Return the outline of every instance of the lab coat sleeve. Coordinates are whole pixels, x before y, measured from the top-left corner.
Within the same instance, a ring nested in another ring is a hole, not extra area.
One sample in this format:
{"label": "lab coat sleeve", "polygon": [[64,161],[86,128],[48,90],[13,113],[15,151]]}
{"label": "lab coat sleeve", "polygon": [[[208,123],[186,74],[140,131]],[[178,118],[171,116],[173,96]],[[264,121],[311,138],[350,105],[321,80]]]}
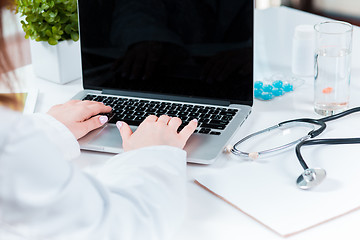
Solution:
{"label": "lab coat sleeve", "polygon": [[67,127],[48,114],[40,113],[36,113],[28,116],[31,118],[33,123],[36,128],[40,128],[45,130],[44,132],[49,140],[58,148],[65,159],[70,160],[75,158],[80,155],[80,149],[79,144],[75,136],[71,133]]}
{"label": "lab coat sleeve", "polygon": [[[168,239],[181,222],[185,211],[185,181],[186,155],[184,151],[173,147],[161,146],[145,148],[114,156],[100,171],[98,178],[85,174],[74,166],[71,162],[65,161],[66,150],[60,141],[75,141],[65,131],[62,125],[51,121],[55,120],[45,116],[23,117],[12,126],[0,152],[0,227],[8,231],[22,236],[26,239],[86,239],[107,240]],[[53,140],[54,135],[59,139]]]}
{"label": "lab coat sleeve", "polygon": [[[75,141],[71,138],[67,138],[62,131],[69,131],[56,124],[59,128],[57,132],[51,123],[52,119],[45,116],[41,120],[33,116],[16,117],[12,114],[5,113],[0,121],[2,140],[0,155],[0,225],[5,231],[14,233],[21,236],[25,239],[84,239],[87,234],[94,232],[94,228],[101,222],[104,209],[104,202],[103,197],[99,191],[95,181],[80,171],[70,162],[65,160],[62,145],[56,143],[48,136],[56,137],[66,145],[65,141]],[[6,124],[10,125],[7,130],[3,128]],[[4,131],[9,133],[4,137]]]}
{"label": "lab coat sleeve", "polygon": [[[171,235],[182,222],[186,211],[186,188],[185,184],[186,174],[186,152],[177,148],[166,146],[157,146],[144,148],[134,151],[127,152],[112,159],[103,167],[97,177],[103,184],[107,185],[111,192],[110,201],[113,210],[111,219],[112,223],[109,226],[115,227],[114,224],[133,230],[129,231],[119,231],[115,233],[119,239],[171,239]],[[114,235],[109,239],[117,239]],[[113,204],[121,201],[121,204]]]}

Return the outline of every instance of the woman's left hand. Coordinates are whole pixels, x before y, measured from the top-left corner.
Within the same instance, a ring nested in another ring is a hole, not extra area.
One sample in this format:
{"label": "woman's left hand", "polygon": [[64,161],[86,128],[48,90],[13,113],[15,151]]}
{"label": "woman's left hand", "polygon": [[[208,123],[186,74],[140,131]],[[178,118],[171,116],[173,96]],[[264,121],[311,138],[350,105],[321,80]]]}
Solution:
{"label": "woman's left hand", "polygon": [[112,107],[106,106],[102,103],[91,101],[72,100],[63,104],[53,106],[47,113],[62,123],[72,132],[74,136],[78,139],[84,136],[89,132],[95,129],[100,127],[108,121],[107,116],[102,115],[98,115],[98,114],[111,112]]}

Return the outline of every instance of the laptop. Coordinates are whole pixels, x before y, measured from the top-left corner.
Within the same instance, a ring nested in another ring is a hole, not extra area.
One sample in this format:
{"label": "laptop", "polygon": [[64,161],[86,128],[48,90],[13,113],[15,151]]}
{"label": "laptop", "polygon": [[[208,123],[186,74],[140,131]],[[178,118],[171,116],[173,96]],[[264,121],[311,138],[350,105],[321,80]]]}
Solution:
{"label": "laptop", "polygon": [[188,156],[188,162],[206,164],[214,162],[235,132],[242,124],[250,113],[253,102],[253,44],[254,2],[247,0],[187,0],[183,1],[169,0],[102,0],[78,0],[83,89],[73,99],[100,101],[113,108],[109,122],[105,127],[93,131],[79,140],[81,149],[114,153],[122,152],[122,144],[120,135],[115,125],[118,120],[127,122],[133,130],[149,115],[154,114],[158,116],[165,115],[182,118],[183,123],[178,130],[194,118],[199,120],[198,127],[185,146]]}

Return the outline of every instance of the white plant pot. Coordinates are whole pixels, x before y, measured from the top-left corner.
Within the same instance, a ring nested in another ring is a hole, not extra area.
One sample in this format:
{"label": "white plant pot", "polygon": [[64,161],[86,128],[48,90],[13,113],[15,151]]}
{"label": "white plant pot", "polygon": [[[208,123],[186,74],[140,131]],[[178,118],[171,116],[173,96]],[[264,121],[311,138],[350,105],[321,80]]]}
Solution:
{"label": "white plant pot", "polygon": [[77,79],[81,78],[80,42],[80,41],[75,42],[71,40],[63,41],[59,42],[56,46],[51,45],[46,42],[37,42],[32,40],[30,43],[31,56],[33,68],[35,75],[40,78],[56,83],[60,84],[64,84]]}

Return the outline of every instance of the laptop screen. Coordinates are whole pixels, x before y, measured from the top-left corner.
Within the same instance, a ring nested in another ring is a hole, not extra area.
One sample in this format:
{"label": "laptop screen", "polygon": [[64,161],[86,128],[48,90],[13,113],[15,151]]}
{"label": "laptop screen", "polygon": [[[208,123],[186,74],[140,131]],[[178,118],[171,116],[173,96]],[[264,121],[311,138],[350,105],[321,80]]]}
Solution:
{"label": "laptop screen", "polygon": [[95,0],[78,0],[83,80],[84,88],[101,90],[106,89],[187,97],[222,100],[243,104],[253,105],[253,0]]}

